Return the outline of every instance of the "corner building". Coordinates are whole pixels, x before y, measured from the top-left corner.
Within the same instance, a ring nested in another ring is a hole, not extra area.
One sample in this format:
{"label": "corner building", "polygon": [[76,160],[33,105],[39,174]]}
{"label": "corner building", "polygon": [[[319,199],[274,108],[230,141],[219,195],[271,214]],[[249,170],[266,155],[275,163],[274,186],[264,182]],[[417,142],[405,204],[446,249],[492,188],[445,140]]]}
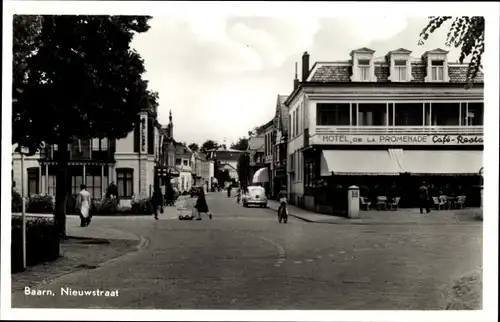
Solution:
{"label": "corner building", "polygon": [[483,75],[479,73],[472,88],[465,90],[467,65],[449,62],[447,51],[440,49],[428,51],[418,58],[411,56],[411,51],[402,48],[392,51],[381,57],[376,57],[373,49],[361,48],[350,53],[351,60],[330,62],[317,62],[309,69],[309,54],[305,52],[302,58],[302,77],[285,103],[289,110],[288,171],[288,184],[291,202],[317,212],[333,213],[345,211],[347,204],[347,188],[352,185],[361,186],[361,195],[372,199],[378,195],[387,195],[388,187],[396,185],[400,190],[400,207],[416,207],[418,188],[423,180],[452,194],[467,195],[466,205],[470,207],[480,205],[480,170],[483,164],[483,122],[484,116]]}

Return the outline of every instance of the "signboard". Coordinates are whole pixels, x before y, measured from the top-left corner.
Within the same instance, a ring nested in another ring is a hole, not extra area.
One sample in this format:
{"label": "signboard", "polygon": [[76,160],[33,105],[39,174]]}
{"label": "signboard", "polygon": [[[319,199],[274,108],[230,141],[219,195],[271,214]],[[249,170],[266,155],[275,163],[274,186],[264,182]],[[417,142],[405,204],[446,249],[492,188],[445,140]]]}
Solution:
{"label": "signboard", "polygon": [[483,145],[483,135],[415,135],[393,134],[371,135],[354,135],[332,134],[330,135],[315,135],[310,138],[311,144],[316,145],[460,145],[464,146],[471,145]]}

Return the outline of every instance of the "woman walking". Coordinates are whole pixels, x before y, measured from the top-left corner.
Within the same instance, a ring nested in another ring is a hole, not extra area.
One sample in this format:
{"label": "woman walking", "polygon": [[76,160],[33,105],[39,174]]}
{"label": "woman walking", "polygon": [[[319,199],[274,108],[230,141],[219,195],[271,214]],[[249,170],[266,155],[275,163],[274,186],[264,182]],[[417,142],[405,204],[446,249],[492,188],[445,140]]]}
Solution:
{"label": "woman walking", "polygon": [[78,200],[79,203],[81,224],[80,226],[83,227],[88,226],[90,223],[90,213],[91,201],[91,197],[90,193],[86,190],[86,187],[83,183],[80,187],[81,189]]}
{"label": "woman walking", "polygon": [[209,211],[209,209],[206,201],[205,196],[203,189],[204,188],[200,188],[199,190],[198,197],[196,204],[194,208],[197,210],[197,215],[199,216],[195,219],[197,220],[201,220],[201,213],[205,213],[206,214],[208,213],[209,218],[212,219],[212,215]]}

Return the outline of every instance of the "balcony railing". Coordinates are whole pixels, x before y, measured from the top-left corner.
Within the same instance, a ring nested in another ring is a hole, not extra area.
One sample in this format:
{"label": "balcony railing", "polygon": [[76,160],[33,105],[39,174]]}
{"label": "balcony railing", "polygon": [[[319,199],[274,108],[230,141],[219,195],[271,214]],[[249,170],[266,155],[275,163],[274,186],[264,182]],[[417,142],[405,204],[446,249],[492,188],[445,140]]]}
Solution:
{"label": "balcony railing", "polygon": [[[70,161],[84,161],[109,162],[114,162],[114,146],[110,146],[109,150],[102,150],[104,151],[85,149],[79,150],[71,148],[68,152]],[[53,146],[49,146],[41,150],[40,155],[41,160],[51,161],[57,159],[60,152],[59,150],[55,150]]]}
{"label": "balcony railing", "polygon": [[334,126],[316,126],[316,132],[319,134],[328,133],[357,134],[392,134],[396,133],[401,134],[456,134],[481,135],[484,133],[484,126],[409,126]]}

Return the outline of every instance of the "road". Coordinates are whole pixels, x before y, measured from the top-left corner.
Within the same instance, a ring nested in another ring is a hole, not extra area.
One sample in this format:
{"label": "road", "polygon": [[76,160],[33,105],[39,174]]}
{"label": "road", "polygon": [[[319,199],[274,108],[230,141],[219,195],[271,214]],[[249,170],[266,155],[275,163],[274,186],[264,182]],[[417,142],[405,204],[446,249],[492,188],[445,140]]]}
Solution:
{"label": "road", "polygon": [[[275,211],[261,208],[245,208],[218,192],[206,197],[214,220],[184,221],[164,217],[157,221],[147,218],[95,218],[92,224],[121,230],[146,237],[149,241],[149,247],[93,270],[83,271],[57,279],[39,288],[53,291],[55,296],[27,296],[20,292],[13,294],[11,307],[90,308],[200,309],[319,309],[323,310],[368,309],[406,310],[411,309],[439,309],[446,306],[446,295],[452,280],[477,270],[482,261],[482,225],[475,224],[457,225],[397,225],[339,225],[307,223],[291,217],[287,224],[278,224]],[[70,288],[74,290],[119,290],[119,297],[90,296],[84,297],[60,296],[60,288]]]}

